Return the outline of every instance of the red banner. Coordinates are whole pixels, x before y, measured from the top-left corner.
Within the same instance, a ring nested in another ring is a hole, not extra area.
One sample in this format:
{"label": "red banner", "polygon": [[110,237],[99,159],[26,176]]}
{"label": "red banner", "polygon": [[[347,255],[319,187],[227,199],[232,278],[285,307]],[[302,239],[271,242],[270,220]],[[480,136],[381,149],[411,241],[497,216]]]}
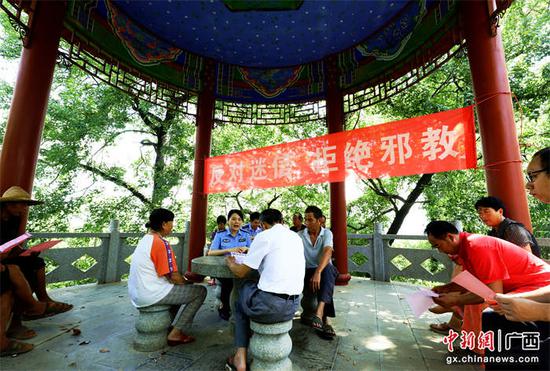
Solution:
{"label": "red banner", "polygon": [[298,185],[344,181],[347,173],[354,171],[361,178],[372,178],[441,172],[476,167],[475,131],[473,106],[452,110],[324,136],[205,159],[205,193],[231,192],[250,189],[293,186]]}

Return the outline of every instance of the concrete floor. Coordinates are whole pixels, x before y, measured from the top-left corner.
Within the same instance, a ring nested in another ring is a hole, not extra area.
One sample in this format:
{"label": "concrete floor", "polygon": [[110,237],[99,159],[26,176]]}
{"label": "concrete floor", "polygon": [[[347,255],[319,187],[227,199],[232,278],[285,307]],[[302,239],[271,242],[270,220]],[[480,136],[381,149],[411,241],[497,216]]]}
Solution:
{"label": "concrete floor", "polygon": [[[223,370],[226,357],[233,353],[232,338],[227,322],[220,320],[217,315],[214,289],[208,286],[208,296],[204,305],[198,313],[191,333],[198,338],[196,342],[149,353],[134,352],[131,344],[135,333],[134,322],[138,312],[130,304],[127,293],[127,286],[124,282],[117,284],[79,286],[51,291],[54,298],[75,304],[73,311],[49,318],[26,323],[40,334],[29,342],[36,344],[33,351],[16,357],[0,359],[0,369],[7,370]],[[396,283],[377,282],[354,277],[348,286],[337,287],[335,297],[337,317],[333,322],[338,337],[332,341],[323,340],[296,319],[291,334],[293,348],[291,357],[295,370],[478,370],[479,366],[465,365],[446,365],[447,346],[442,343],[443,336],[430,332],[427,328],[429,323],[445,320],[448,316],[435,316],[429,313],[416,320],[404,298],[404,294],[419,289],[414,286]],[[73,329],[77,329],[81,332],[77,336]]]}

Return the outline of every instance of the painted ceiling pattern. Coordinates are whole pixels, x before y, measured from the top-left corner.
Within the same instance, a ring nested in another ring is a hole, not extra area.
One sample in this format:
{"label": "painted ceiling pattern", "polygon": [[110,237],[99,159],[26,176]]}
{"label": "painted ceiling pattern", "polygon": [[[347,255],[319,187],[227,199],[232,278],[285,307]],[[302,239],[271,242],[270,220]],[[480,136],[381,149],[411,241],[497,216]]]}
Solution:
{"label": "painted ceiling pattern", "polygon": [[329,56],[336,57],[340,88],[346,91],[357,90],[400,71],[413,57],[417,59],[418,50],[428,54],[430,49],[445,51],[452,47],[455,40],[446,36],[456,30],[457,20],[455,1],[416,0],[360,1],[311,0],[293,1],[294,9],[242,10],[229,9],[240,2],[231,0],[181,1],[74,0],[70,3],[65,22],[67,34],[99,49],[112,60],[157,80],[195,93],[202,89],[201,77],[205,59],[215,61],[215,92],[218,99],[247,103],[276,103],[324,99],[327,82],[325,60]]}

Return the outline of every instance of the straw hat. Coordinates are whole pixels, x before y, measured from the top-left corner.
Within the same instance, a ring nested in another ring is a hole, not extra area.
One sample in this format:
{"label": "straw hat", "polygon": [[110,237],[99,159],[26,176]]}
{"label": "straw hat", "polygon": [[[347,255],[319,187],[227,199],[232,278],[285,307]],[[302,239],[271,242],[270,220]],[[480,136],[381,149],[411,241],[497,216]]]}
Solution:
{"label": "straw hat", "polygon": [[30,194],[20,187],[18,186],[13,186],[6,190],[0,199],[0,203],[19,202],[24,203],[30,205],[34,205],[43,203],[43,201],[32,200]]}

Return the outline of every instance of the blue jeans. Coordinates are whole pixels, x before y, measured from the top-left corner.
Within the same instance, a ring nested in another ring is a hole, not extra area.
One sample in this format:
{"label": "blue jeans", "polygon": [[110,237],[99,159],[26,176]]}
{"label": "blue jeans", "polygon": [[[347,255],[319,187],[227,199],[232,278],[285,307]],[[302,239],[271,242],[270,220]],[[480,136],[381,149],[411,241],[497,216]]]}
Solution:
{"label": "blue jeans", "polygon": [[283,298],[261,290],[257,287],[257,283],[253,281],[245,281],[240,289],[239,297],[235,305],[235,336],[234,343],[236,347],[248,347],[250,336],[250,320],[261,323],[269,324],[274,323],[284,322],[292,319],[299,305],[299,295],[287,298]]}

